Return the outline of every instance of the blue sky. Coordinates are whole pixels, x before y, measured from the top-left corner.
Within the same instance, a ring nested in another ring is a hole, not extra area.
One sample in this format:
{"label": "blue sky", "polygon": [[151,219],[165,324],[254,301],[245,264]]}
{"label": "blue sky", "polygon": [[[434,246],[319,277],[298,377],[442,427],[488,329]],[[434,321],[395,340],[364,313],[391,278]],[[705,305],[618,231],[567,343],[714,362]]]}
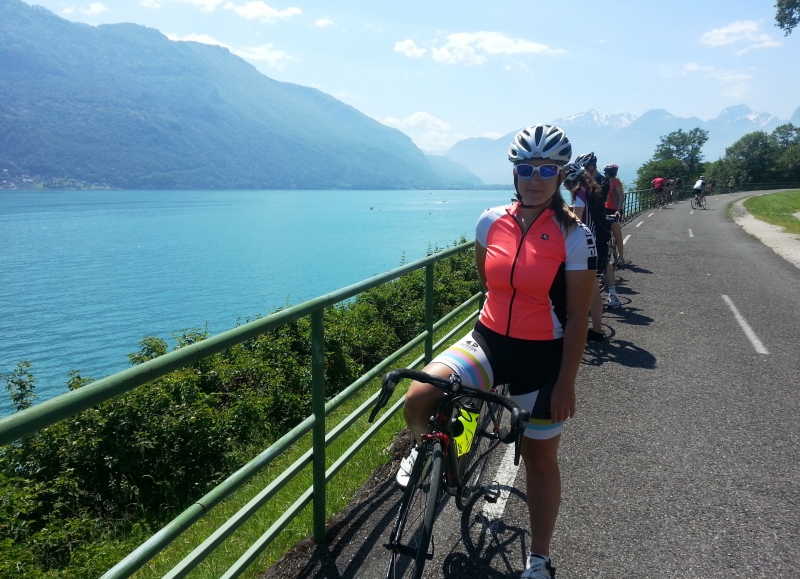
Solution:
{"label": "blue sky", "polygon": [[650,109],[663,108],[678,116],[714,117],[726,106],[745,103],[758,112],[768,112],[787,120],[800,104],[800,28],[787,37],[774,24],[774,0],[707,0],[568,2],[515,1],[503,3],[405,0],[401,2],[296,0],[104,0],[40,0],[36,2],[67,19],[91,24],[132,22],[155,28],[173,39],[188,39],[224,45],[274,79],[315,87],[410,135],[421,148],[441,152],[463,137],[498,136],[523,126],[594,109],[602,113],[631,113],[637,116]]}

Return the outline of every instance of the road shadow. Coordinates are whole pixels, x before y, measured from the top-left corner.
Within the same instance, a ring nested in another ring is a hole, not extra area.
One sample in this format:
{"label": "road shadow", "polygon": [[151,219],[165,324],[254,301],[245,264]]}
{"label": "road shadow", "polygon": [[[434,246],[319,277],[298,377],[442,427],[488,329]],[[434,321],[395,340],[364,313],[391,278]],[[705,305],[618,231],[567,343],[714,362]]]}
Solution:
{"label": "road shadow", "polygon": [[626,272],[630,272],[648,274],[652,274],[653,271],[640,266],[630,261],[626,261],[625,266],[617,270],[617,276],[618,280],[621,279],[621,275]]}
{"label": "road shadow", "polygon": [[601,366],[607,363],[615,363],[626,367],[635,368],[654,369],[656,365],[656,358],[648,351],[628,341],[616,339],[614,331],[606,326],[606,340],[602,342],[589,342],[583,354],[582,363],[592,366]]}
{"label": "road shadow", "polygon": [[[620,299],[621,308],[605,308],[603,312],[603,318],[618,321],[630,325],[643,326],[647,326],[653,323],[654,319],[641,313],[641,309],[631,306],[632,301],[626,292],[620,292],[619,287],[617,291]],[[632,292],[633,295],[638,292]]]}
{"label": "road shadow", "polygon": [[[489,520],[482,510],[484,501],[480,499],[469,508],[464,510],[461,517],[461,531],[462,537],[461,550],[449,553],[442,563],[442,579],[468,579],[472,578],[509,579],[518,579],[528,553],[529,529],[507,524],[504,518]],[[506,486],[502,487],[524,504],[526,500],[525,494],[518,489]]]}

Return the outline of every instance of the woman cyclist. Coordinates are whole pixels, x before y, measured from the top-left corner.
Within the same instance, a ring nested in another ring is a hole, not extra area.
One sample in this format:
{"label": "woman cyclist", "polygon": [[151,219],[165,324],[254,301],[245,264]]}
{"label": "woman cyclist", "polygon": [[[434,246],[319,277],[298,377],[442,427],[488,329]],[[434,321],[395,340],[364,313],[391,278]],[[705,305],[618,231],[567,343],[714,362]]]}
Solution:
{"label": "woman cyclist", "polygon": [[[595,179],[578,163],[570,163],[565,168],[565,187],[571,192],[572,209],[576,216],[596,235],[596,228],[595,223],[602,223],[606,216],[602,199],[602,189]],[[605,339],[602,329],[602,319],[603,305],[599,285],[595,284],[590,310],[592,325],[587,334],[588,341],[601,342]],[[606,275],[607,250],[604,254],[598,250],[597,273]]]}
{"label": "woman cyclist", "polygon": [[605,205],[607,216],[615,218],[611,224],[611,231],[614,236],[619,257],[615,267],[620,267],[624,266],[624,245],[622,239],[620,220],[624,208],[625,198],[624,190],[621,181],[617,176],[619,167],[615,164],[607,164],[604,168],[604,173],[610,184],[610,192]]}
{"label": "woman cyclist", "polygon": [[[572,147],[565,133],[555,126],[537,125],[518,132],[507,154],[512,164],[516,196],[511,205],[487,209],[478,220],[475,246],[476,264],[481,282],[489,294],[473,330],[430,363],[424,371],[446,378],[455,371],[465,384],[485,388],[508,382],[510,396],[522,407],[532,411],[522,446],[531,529],[530,555],[522,579],[551,579],[555,574],[548,555],[560,502],[560,479],[557,452],[563,422],[575,414],[575,382],[586,340],[586,321],[595,281],[596,253],[592,234],[568,209],[558,189],[564,179],[564,167],[571,158]],[[417,443],[427,430],[429,419],[441,394],[434,386],[413,382],[406,396],[404,417]],[[413,460],[414,451],[398,472],[398,483]]]}

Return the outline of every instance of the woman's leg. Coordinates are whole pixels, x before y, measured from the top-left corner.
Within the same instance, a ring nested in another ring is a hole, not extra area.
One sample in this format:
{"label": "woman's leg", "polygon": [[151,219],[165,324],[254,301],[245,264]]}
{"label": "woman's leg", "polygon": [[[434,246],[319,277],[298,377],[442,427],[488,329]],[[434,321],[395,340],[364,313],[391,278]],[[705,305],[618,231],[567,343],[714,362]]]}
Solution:
{"label": "woman's leg", "polygon": [[561,498],[560,472],[557,457],[558,446],[560,439],[560,435],[546,440],[535,440],[524,436],[521,452],[524,461],[526,473],[526,491],[531,527],[531,552],[546,556],[550,555],[550,544],[553,536]]}
{"label": "woman's leg", "polygon": [[[427,431],[430,417],[434,412],[438,401],[443,393],[433,385],[413,381],[406,395],[404,409],[404,418],[417,444],[421,443],[421,435]],[[444,378],[448,378],[453,372],[446,364],[434,362],[422,369],[426,373]]]}
{"label": "woman's leg", "polygon": [[600,291],[599,284],[595,288],[594,294],[590,306],[590,312],[592,320],[592,326],[594,331],[598,332],[602,332],[602,323],[603,303]]}
{"label": "woman's leg", "polygon": [[622,238],[621,227],[620,223],[616,221],[612,223],[612,233],[614,236],[618,253],[619,259],[622,259],[624,262],[624,246]]}

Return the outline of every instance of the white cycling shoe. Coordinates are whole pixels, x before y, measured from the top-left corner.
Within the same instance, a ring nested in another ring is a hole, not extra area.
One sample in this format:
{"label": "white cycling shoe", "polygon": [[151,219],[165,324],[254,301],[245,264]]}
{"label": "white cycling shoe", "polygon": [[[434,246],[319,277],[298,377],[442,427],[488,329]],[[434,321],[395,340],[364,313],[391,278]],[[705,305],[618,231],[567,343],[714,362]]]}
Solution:
{"label": "white cycling shoe", "polygon": [[551,561],[531,552],[528,560],[527,567],[521,576],[521,579],[555,579],[555,569],[552,565]]}
{"label": "white cycling shoe", "polygon": [[401,460],[399,469],[396,476],[396,484],[402,488],[407,487],[418,453],[417,447],[415,445],[411,450],[408,456]]}

